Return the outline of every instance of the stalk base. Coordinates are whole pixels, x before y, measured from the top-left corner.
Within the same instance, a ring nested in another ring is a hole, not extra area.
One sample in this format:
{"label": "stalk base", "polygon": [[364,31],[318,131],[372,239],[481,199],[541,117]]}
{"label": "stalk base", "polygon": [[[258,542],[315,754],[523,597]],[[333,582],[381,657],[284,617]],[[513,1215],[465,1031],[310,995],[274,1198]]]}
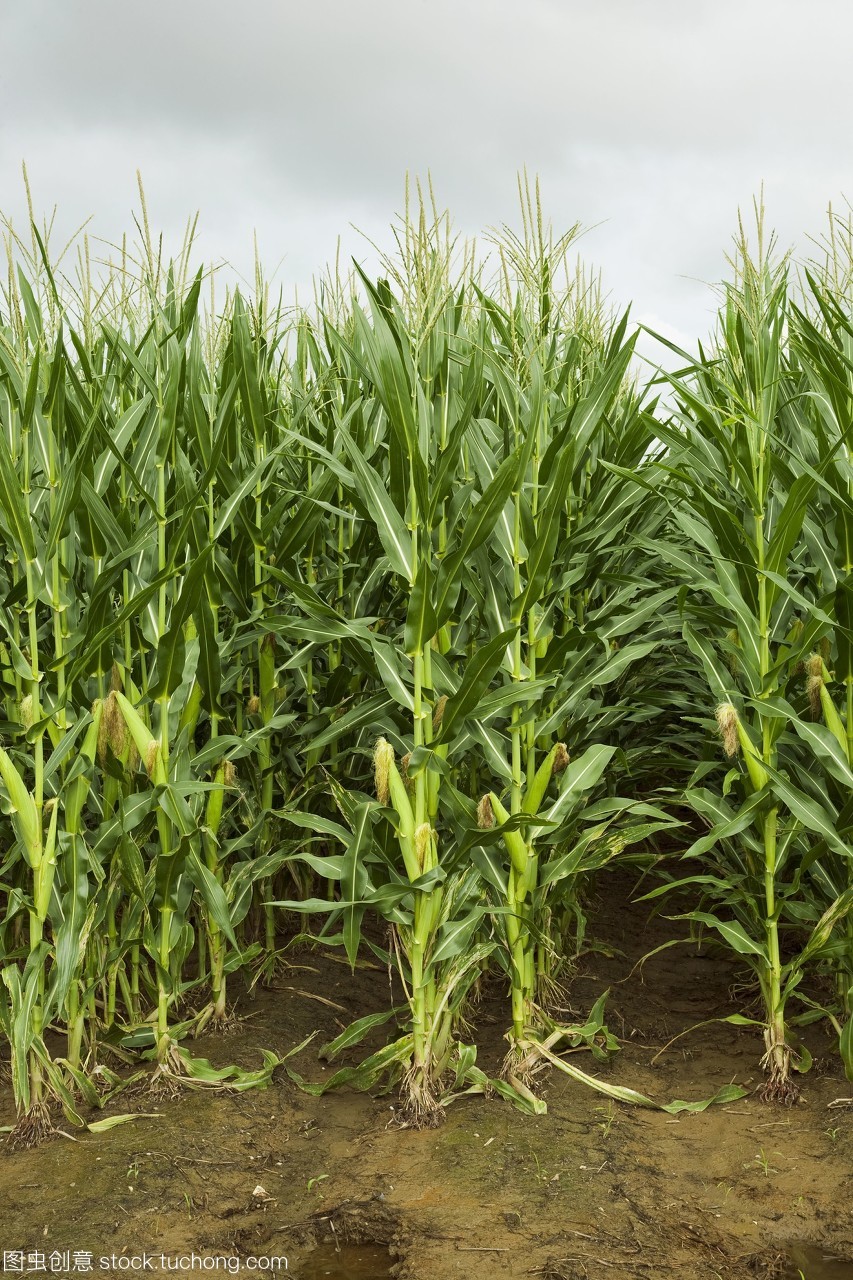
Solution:
{"label": "stalk base", "polygon": [[195,1040],[204,1033],[225,1036],[235,1033],[242,1027],[244,1019],[231,1010],[218,1011],[212,1004],[201,1010],[198,1016],[198,1020],[192,1034]]}
{"label": "stalk base", "polygon": [[434,1093],[422,1067],[412,1067],[404,1078],[401,1091],[403,1104],[395,1120],[400,1127],[426,1129],[439,1127],[445,1118],[445,1109]]}
{"label": "stalk base", "polygon": [[800,1100],[800,1087],[789,1077],[784,1077],[779,1074],[771,1074],[770,1078],[761,1086],[757,1092],[760,1099],[765,1102],[787,1106],[794,1106]]}
{"label": "stalk base", "polygon": [[175,1098],[180,1094],[187,1075],[184,1061],[177,1049],[177,1045],[173,1041],[158,1062],[146,1086],[141,1085],[141,1091],[147,1092],[149,1097],[158,1098]]}
{"label": "stalk base", "polygon": [[532,1047],[530,1041],[525,1041],[520,1044],[513,1041],[501,1064],[500,1077],[515,1087],[521,1087],[525,1093],[531,1092],[533,1077],[542,1070],[543,1064],[541,1060],[537,1061],[535,1053],[535,1043]]}
{"label": "stalk base", "polygon": [[769,1073],[768,1079],[758,1090],[758,1096],[762,1101],[789,1106],[794,1105],[800,1099],[800,1088],[790,1076],[791,1051],[786,1043],[770,1043],[761,1064]]}
{"label": "stalk base", "polygon": [[51,1118],[50,1110],[45,1103],[39,1102],[19,1118],[8,1139],[11,1150],[21,1150],[36,1147],[57,1132]]}

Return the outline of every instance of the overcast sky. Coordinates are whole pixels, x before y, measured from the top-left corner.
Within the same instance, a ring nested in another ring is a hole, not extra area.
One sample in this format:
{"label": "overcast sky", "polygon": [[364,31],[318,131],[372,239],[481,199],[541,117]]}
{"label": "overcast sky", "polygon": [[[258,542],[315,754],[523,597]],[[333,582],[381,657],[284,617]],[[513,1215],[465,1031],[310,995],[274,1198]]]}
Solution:
{"label": "overcast sky", "polygon": [[401,207],[405,172],[432,175],[437,194],[466,234],[516,218],[516,172],[524,165],[541,179],[544,205],[558,230],[579,221],[593,228],[582,243],[584,256],[599,267],[615,301],[634,304],[634,316],[677,337],[705,336],[714,299],[705,282],[720,279],[740,205],[748,206],[763,180],[768,214],[784,244],[808,248],[804,235],[822,233],[828,201],[841,209],[853,194],[853,7],[841,0],[519,0],[144,0],[0,0],[0,208],[20,225],[25,212],[19,166],[26,160],[38,213],[58,205],[62,229],[93,215],[92,231],[111,239],[132,228],[137,167],[143,174],[152,221],[176,247],[188,213],[201,211],[201,253],[251,271],[253,228],[268,268],[279,264],[284,287],[302,289],[333,254],[339,233],[346,252],[369,256],[350,223],[387,245],[389,219]]}

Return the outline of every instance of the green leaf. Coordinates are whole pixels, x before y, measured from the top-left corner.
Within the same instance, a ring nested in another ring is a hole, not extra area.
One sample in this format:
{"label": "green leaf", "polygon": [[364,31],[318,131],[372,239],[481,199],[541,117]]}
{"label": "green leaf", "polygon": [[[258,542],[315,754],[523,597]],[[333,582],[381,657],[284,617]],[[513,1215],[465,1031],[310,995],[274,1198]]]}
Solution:
{"label": "green leaf", "polygon": [[541,601],[548,581],[553,572],[554,555],[564,515],[569,478],[573,462],[573,451],[565,447],[560,455],[559,460],[537,523],[537,536],[527,558],[526,569],[527,582],[520,595],[512,604],[512,619],[519,622],[532,605]]}
{"label": "green leaf", "polygon": [[342,431],[340,437],[352,464],[357,491],[368,516],[374,523],[380,540],[394,572],[398,574],[407,582],[412,583],[416,571],[411,561],[412,551],[412,539],[400,514],[391,499],[380,476],[366,460],[353,439],[346,431]]}
{"label": "green leaf", "polygon": [[490,907],[476,907],[463,917],[447,921],[440,929],[435,948],[429,956],[430,967],[435,966],[463,952],[468,947],[484,916],[490,912]]}
{"label": "green leaf", "polygon": [[733,686],[733,680],[730,673],[719,660],[715,648],[707,637],[698,634],[689,623],[685,623],[683,629],[684,637],[692,653],[699,658],[704,668],[713,697],[717,703],[731,701],[731,690]]}
{"label": "green leaf", "polygon": [[433,607],[433,575],[429,561],[425,559],[420,562],[414,584],[411,591],[406,619],[404,638],[404,647],[407,654],[414,655],[420,652],[424,646],[436,633],[438,629],[435,611]]}
{"label": "green leaf", "polygon": [[483,696],[500,668],[504,653],[516,634],[517,627],[513,626],[492,639],[467,662],[458,690],[448,701],[442,719],[437,741],[445,742],[449,740],[452,733],[469,715],[473,715],[481,705]]}
{"label": "green leaf", "polygon": [[839,1039],[839,1048],[844,1066],[846,1078],[853,1082],[853,1015],[851,1015],[844,1024]]}
{"label": "green leaf", "polygon": [[36,557],[36,549],[33,534],[33,526],[25,499],[23,485],[17,474],[7,440],[5,430],[0,430],[0,508],[5,514],[11,534],[15,541],[15,547],[25,562],[33,562]]}
{"label": "green leaf", "polygon": [[357,806],[353,822],[353,830],[342,859],[341,896],[348,904],[343,909],[343,930],[344,946],[351,966],[354,971],[361,935],[361,924],[366,908],[360,903],[367,884],[367,876],[362,862],[371,842],[371,813],[374,806],[370,801]]}
{"label": "green leaf", "polygon": [[238,290],[234,297],[233,342],[234,356],[242,404],[256,444],[260,444],[265,438],[266,415],[259,373],[259,356],[252,344],[244,302]]}
{"label": "green leaf", "polygon": [[115,1114],[96,1121],[86,1122],[85,1127],[88,1132],[97,1133],[105,1132],[117,1126],[141,1119],[154,1118],[162,1118],[163,1113],[125,1113],[123,1114]]}
{"label": "green leaf", "polygon": [[408,683],[403,677],[400,659],[396,649],[391,643],[374,636],[372,640],[373,652],[380,678],[386,689],[395,702],[409,711],[414,712],[414,699]]}
{"label": "green leaf", "polygon": [[835,596],[835,613],[838,625],[835,634],[838,656],[836,674],[838,679],[845,681],[853,680],[853,574],[849,574],[837,584]]}
{"label": "green leaf", "polygon": [[824,724],[804,720],[791,708],[787,708],[790,712],[789,719],[798,735],[810,746],[815,755],[834,778],[853,790],[853,772],[848,762],[846,754],[835,736]]}
{"label": "green leaf", "polygon": [[616,750],[614,747],[598,744],[589,747],[579,758],[570,762],[562,777],[559,795],[555,802],[543,812],[542,816],[550,823],[560,823],[571,813],[581,796],[593,788],[598,782]]}
{"label": "green leaf", "polygon": [[208,559],[213,551],[212,545],[208,545],[193,563],[183,581],[180,593],[170,612],[168,631],[160,638],[157,648],[156,667],[148,690],[149,696],[155,699],[171,695],[181,682],[185,656],[184,627],[198,606],[203,588]]}
{"label": "green leaf", "polygon": [[744,928],[739,922],[723,920],[710,913],[698,911],[694,911],[675,918],[693,920],[716,929],[731,948],[740,954],[747,955],[757,955],[769,963],[765,946],[749,936]]}
{"label": "green leaf", "polygon": [[746,1096],[747,1090],[735,1085],[725,1085],[710,1098],[696,1102],[678,1100],[665,1104],[660,1104],[631,1088],[614,1085],[597,1077],[592,1076],[578,1067],[553,1053],[543,1045],[536,1045],[535,1050],[554,1066],[565,1074],[607,1096],[630,1105],[652,1108],[672,1114],[684,1112],[700,1112],[712,1105],[723,1105]]}
{"label": "green leaf", "polygon": [[319,1049],[318,1056],[322,1059],[328,1061],[332,1060],[345,1050],[361,1042],[373,1028],[384,1024],[392,1018],[397,1017],[405,1011],[402,1007],[385,1010],[364,1016],[356,1020],[337,1037]]}
{"label": "green leaf", "polygon": [[234,933],[230,916],[228,903],[224,890],[213,874],[201,859],[195,850],[189,850],[186,861],[186,871],[189,878],[199,891],[211,917],[221,932],[235,950],[240,950],[240,946]]}
{"label": "green leaf", "polygon": [[836,829],[837,817],[827,802],[826,807],[807,795],[787,779],[769,765],[764,765],[770,777],[773,790],[794,815],[806,828],[819,834],[826,840],[827,844],[846,859],[853,855],[853,849],[841,838]]}

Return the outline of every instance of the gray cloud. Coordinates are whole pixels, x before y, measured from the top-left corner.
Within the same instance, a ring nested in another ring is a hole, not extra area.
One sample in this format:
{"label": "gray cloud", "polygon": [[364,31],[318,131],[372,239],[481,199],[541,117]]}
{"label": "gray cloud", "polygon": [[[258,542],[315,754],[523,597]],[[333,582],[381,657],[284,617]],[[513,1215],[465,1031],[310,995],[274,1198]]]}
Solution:
{"label": "gray cloud", "polygon": [[698,280],[719,278],[739,204],[747,204],[764,179],[769,215],[785,244],[821,229],[826,202],[853,190],[853,95],[848,88],[853,12],[833,0],[717,0],[525,0],[314,0],[310,5],[270,0],[185,0],[120,6],[109,0],[29,0],[0,16],[4,71],[0,94],[0,206],[20,223],[24,210],[18,166],[26,158],[40,211],[58,202],[63,229],[93,213],[95,230],[112,239],[131,226],[137,166],[143,170],[153,218],[175,245],[187,213],[202,210],[200,251],[250,271],[254,227],[268,265],[283,259],[281,279],[302,288],[333,252],[340,231],[349,251],[366,252],[347,228],[352,221],[388,243],[387,224],[401,201],[404,172],[432,173],[439,194],[466,233],[515,217],[515,172],[524,165],[542,177],[545,205],[557,226],[601,223],[584,242],[583,253],[601,267],[617,301],[635,300],[635,314],[686,335],[707,330],[712,298]]}

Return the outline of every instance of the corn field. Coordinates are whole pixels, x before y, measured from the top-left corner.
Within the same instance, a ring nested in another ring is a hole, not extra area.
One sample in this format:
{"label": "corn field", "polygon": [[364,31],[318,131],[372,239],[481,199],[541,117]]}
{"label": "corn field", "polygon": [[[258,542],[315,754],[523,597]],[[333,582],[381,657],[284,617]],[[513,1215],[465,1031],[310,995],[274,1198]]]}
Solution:
{"label": "corn field", "polygon": [[[712,339],[694,354],[671,349],[666,374],[636,356],[637,330],[574,260],[577,228],[557,238],[524,188],[520,231],[496,231],[485,255],[464,244],[429,200],[401,218],[378,275],[328,276],[308,310],[285,309],[259,271],[253,290],[225,289],[215,271],[192,268],[192,234],[170,262],[142,216],[138,242],[95,264],[86,238],[55,259],[46,228],[6,234],[8,271],[0,301],[0,1021],[19,1116],[12,1140],[32,1144],[52,1129],[56,1113],[96,1131],[135,1113],[85,1120],[123,1089],[262,1088],[284,1060],[267,1050],[259,1068],[215,1067],[192,1051],[195,1036],[229,1026],[248,987],[271,982],[301,947],[333,952],[353,967],[368,957],[394,973],[393,993],[321,1050],[349,1062],[315,1082],[284,1066],[302,1089],[399,1087],[405,1122],[430,1126],[463,1094],[494,1092],[532,1114],[545,1109],[538,1082],[549,1069],[628,1104],[697,1110],[710,1100],[658,1102],[607,1081],[599,1066],[620,1049],[601,999],[583,1021],[564,1021],[564,994],[588,940],[588,900],[618,867],[632,869],[637,896],[673,918],[672,942],[724,950],[747,975],[728,1020],[753,1030],[767,1099],[791,1103],[810,1064],[809,1026],[829,1024],[849,1079],[853,1074],[853,246],[849,225],[833,216],[819,259],[797,268],[763,229],[739,232]],[[485,982],[505,990],[506,1059],[490,1076],[477,1062],[476,1002]],[[745,1092],[721,1081],[718,1102]]]}

